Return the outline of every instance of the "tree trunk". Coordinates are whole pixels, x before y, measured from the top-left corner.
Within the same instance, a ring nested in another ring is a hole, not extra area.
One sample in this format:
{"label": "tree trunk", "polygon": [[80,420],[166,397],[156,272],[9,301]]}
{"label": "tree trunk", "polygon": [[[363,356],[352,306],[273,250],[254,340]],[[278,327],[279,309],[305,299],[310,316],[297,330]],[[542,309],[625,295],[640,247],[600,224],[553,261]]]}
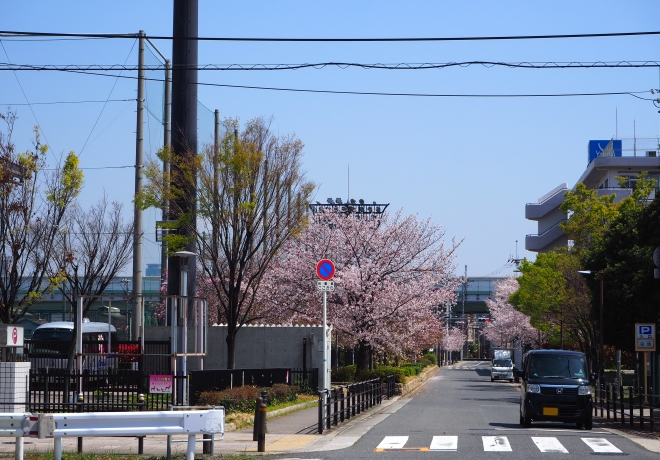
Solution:
{"label": "tree trunk", "polygon": [[228,325],[228,330],[226,339],[227,347],[227,369],[235,369],[235,344],[236,332],[234,328],[230,325]]}
{"label": "tree trunk", "polygon": [[369,371],[370,359],[370,352],[371,348],[368,343],[364,341],[359,341],[358,346],[356,360],[356,380],[358,380],[361,375]]}

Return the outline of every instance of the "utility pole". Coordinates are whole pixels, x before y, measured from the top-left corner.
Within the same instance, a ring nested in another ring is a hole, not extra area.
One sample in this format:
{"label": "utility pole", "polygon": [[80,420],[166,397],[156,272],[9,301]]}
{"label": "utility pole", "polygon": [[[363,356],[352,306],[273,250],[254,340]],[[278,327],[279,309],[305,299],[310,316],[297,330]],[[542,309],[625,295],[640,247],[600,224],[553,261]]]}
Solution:
{"label": "utility pole", "polygon": [[[172,80],[172,130],[171,141],[174,157],[182,159],[184,164],[197,153],[197,92],[198,74],[197,70],[198,60],[198,0],[173,0]],[[196,202],[195,204],[196,189],[187,184],[187,195],[177,200],[175,210],[171,202],[167,220],[177,220],[183,212],[190,215],[189,226],[195,226]],[[180,257],[172,256],[168,258],[168,295],[181,295],[181,268],[182,262]],[[196,268],[194,264],[188,268],[188,285],[185,290],[190,296],[194,296],[196,291]],[[183,236],[190,237],[190,241],[186,246],[186,251],[196,253],[194,229],[189,227],[181,229]],[[175,165],[170,165],[172,179],[174,183],[180,174]]]}
{"label": "utility pole", "polygon": [[[164,135],[163,144],[165,149],[171,149],[171,103],[172,80],[171,61],[166,59],[165,62],[165,69],[164,118]],[[168,270],[167,244],[161,239],[161,280],[165,280],[165,275]],[[163,202],[162,209],[162,218],[163,222],[167,222],[169,213],[169,199],[166,198]],[[163,172],[165,177],[169,177],[170,173],[170,163],[167,158],[163,162]]]}
{"label": "utility pole", "polygon": [[[467,273],[467,265],[466,263],[465,268],[464,282],[462,288],[462,318],[463,324],[466,328],[466,333],[467,331],[467,322],[465,316],[465,301],[467,294],[467,280],[468,282]],[[461,348],[460,356],[460,360],[463,360],[464,349],[467,343],[466,341]],[[467,333],[465,335],[467,338]],[[463,332],[463,330],[460,331]]]}
{"label": "utility pole", "polygon": [[[142,303],[138,301],[142,293],[142,238],[143,231],[142,212],[135,203],[134,208],[133,266],[132,282],[133,280],[132,301],[133,305],[131,317],[131,340],[138,340],[141,328],[140,327],[142,316],[141,307]],[[135,173],[135,197],[142,193],[144,153],[144,125],[145,81],[144,56],[145,44],[145,33],[142,29],[139,33],[138,74],[137,107],[136,148]]]}

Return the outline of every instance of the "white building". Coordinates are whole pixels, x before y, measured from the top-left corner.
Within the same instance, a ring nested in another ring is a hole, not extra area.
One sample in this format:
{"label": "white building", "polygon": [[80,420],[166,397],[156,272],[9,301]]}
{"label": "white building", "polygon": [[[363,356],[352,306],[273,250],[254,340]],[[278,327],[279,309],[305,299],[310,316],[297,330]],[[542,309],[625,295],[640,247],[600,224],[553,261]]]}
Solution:
{"label": "white building", "polygon": [[[630,195],[636,184],[636,176],[648,171],[649,176],[660,181],[660,144],[657,139],[637,139],[602,141],[589,141],[588,150],[588,166],[576,183],[584,183],[588,189],[598,189],[598,196],[616,194],[616,202]],[[568,240],[560,227],[560,223],[566,220],[567,216],[559,208],[564,201],[568,188],[568,184],[561,184],[543,196],[535,203],[528,203],[525,208],[525,219],[538,221],[538,233],[525,236],[525,248],[530,251],[544,253],[567,244]],[[626,187],[620,187],[618,177],[626,177]],[[650,197],[655,198],[655,191]]]}

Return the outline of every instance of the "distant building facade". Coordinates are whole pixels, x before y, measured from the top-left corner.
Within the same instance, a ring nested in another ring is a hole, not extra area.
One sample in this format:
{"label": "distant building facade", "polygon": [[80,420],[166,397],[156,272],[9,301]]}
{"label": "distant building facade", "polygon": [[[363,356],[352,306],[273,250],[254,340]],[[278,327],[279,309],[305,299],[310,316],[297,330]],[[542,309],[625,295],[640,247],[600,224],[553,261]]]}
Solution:
{"label": "distant building facade", "polygon": [[[637,139],[617,140],[613,139],[609,141],[589,141],[587,158],[588,162],[586,169],[576,183],[584,183],[588,189],[598,189],[598,196],[616,194],[615,202],[629,196],[636,185],[636,177],[646,171],[649,177],[660,180],[660,159],[658,155],[659,146],[656,139]],[[568,218],[560,209],[565,199],[564,195],[569,189],[565,183],[556,187],[533,203],[528,203],[525,207],[525,218],[538,222],[538,233],[525,236],[525,247],[528,251],[545,253],[568,244],[568,239],[559,226]],[[620,187],[618,177],[626,178],[625,187]],[[655,191],[650,198],[655,197]]]}

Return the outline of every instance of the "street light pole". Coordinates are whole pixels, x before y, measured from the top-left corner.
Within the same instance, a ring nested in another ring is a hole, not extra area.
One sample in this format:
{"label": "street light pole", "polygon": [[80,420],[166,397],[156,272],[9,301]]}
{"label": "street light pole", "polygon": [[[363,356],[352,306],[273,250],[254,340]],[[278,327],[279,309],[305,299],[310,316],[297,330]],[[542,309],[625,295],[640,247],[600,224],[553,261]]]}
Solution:
{"label": "street light pole", "polygon": [[604,292],[603,285],[604,284],[603,277],[603,272],[601,271],[599,272],[600,302],[600,319],[599,323],[600,349],[600,358],[599,379],[602,379],[604,375],[604,355],[603,351],[604,345],[604,329],[603,325],[604,321],[603,316],[603,290]]}

